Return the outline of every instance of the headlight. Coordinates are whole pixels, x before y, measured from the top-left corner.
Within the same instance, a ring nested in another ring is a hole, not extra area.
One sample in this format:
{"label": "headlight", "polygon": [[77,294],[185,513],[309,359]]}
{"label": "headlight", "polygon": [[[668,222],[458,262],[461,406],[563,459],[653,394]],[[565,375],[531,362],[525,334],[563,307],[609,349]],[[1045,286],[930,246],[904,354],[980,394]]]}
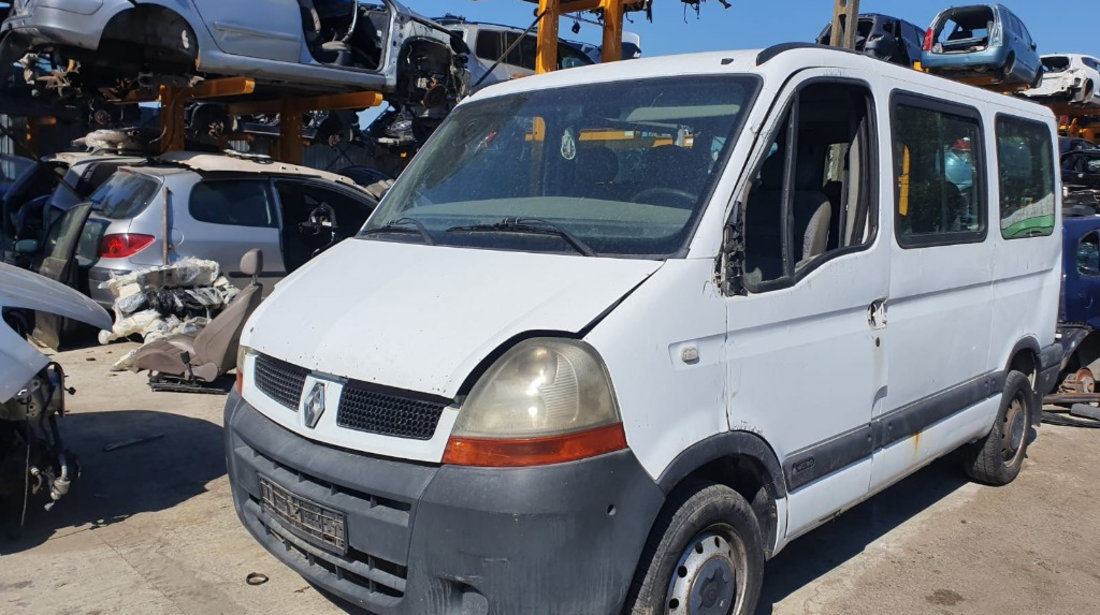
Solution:
{"label": "headlight", "polygon": [[235,386],[237,393],[241,393],[243,388],[244,372],[244,365],[247,355],[251,353],[251,349],[241,344],[238,348],[237,356]]}
{"label": "headlight", "polygon": [[625,448],[626,444],[619,413],[606,367],[592,348],[581,341],[553,338],[534,338],[522,342],[506,352],[482,375],[462,406],[444,457],[444,463],[489,466],[527,466],[575,460]]}

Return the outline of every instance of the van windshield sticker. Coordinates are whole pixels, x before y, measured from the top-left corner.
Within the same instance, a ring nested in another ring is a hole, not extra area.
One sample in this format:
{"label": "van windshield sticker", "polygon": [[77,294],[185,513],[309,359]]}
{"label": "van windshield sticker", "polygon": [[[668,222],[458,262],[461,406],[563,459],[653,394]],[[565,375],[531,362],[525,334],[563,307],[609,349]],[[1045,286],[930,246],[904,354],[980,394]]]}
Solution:
{"label": "van windshield sticker", "polygon": [[577,152],[576,142],[571,129],[567,128],[564,132],[561,139],[561,148],[560,152],[563,159],[571,161],[575,159]]}

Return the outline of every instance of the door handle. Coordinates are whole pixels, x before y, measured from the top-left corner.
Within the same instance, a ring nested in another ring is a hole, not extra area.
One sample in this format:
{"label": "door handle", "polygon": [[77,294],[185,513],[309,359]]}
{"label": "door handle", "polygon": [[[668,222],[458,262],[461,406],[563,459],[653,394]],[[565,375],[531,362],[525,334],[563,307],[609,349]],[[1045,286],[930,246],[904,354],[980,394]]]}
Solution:
{"label": "door handle", "polygon": [[882,328],[886,326],[886,320],[887,316],[886,309],[886,299],[877,299],[870,304],[867,309],[868,314],[867,316],[869,326],[876,329]]}

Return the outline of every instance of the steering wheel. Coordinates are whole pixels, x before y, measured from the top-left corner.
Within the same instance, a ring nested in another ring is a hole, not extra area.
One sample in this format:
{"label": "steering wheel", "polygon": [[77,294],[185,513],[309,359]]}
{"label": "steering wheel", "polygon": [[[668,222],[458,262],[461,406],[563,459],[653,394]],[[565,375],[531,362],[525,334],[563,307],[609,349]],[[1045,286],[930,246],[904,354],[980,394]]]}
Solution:
{"label": "steering wheel", "polygon": [[655,187],[641,190],[631,197],[631,201],[659,205],[666,205],[663,198],[653,199],[653,197],[672,197],[681,201],[681,205],[672,205],[686,209],[693,209],[698,199],[698,196],[683,190],[666,187]]}
{"label": "steering wheel", "polygon": [[334,233],[337,227],[336,220],[336,214],[334,208],[327,203],[322,202],[310,211],[307,220],[299,223],[299,229],[304,233],[310,230],[312,235],[318,235],[324,230]]}

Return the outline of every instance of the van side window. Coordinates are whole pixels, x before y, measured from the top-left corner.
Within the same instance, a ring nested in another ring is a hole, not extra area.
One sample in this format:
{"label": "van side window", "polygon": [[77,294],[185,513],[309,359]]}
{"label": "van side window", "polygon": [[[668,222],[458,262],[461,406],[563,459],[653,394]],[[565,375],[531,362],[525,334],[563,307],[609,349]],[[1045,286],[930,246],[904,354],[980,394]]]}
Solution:
{"label": "van side window", "polygon": [[1035,236],[1048,236],[1053,232],[1055,212],[1053,154],[1050,130],[1041,123],[999,114],[996,121],[997,154],[1000,191],[1000,223],[1002,236],[1008,239]]}
{"label": "van side window", "polygon": [[1078,272],[1083,275],[1094,276],[1100,276],[1100,236],[1095,230],[1082,237],[1078,245],[1076,254],[1077,266]]}
{"label": "van side window", "polygon": [[875,159],[870,94],[865,86],[831,81],[810,83],[798,92],[744,199],[745,281],[750,290],[759,291],[790,284],[800,275],[838,252],[869,244],[876,232],[877,218],[871,192]]}
{"label": "van side window", "polygon": [[983,241],[986,233],[987,215],[985,204],[984,162],[979,114],[976,110],[905,96],[896,99],[893,106],[895,187],[895,230],[898,244],[905,248]]}

